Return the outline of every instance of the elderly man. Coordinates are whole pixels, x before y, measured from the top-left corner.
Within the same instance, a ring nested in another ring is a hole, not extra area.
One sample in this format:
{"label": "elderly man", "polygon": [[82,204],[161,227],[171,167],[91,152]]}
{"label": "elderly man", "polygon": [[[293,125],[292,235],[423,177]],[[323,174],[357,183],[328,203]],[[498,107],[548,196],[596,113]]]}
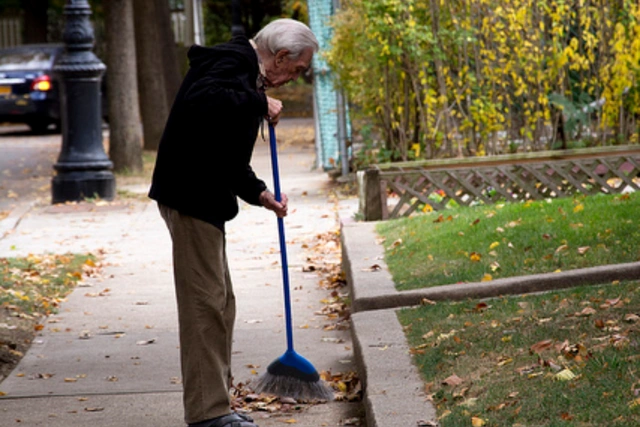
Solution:
{"label": "elderly man", "polygon": [[173,264],[178,308],[181,363],[184,391],[185,420],[190,426],[207,427],[256,427],[249,417],[231,412],[229,395],[232,336],[235,318],[235,299],[228,269],[225,248],[224,224],[238,214],[237,196],[253,205],[266,207],[280,217],[287,215],[287,198],[283,195],[280,203],[251,169],[250,162],[257,135],[265,117],[276,125],[282,111],[282,102],[265,95],[264,90],[270,87],[278,87],[299,77],[309,66],[313,55],[318,49],[318,42],[308,27],[300,22],[288,19],[279,19],[267,25],[251,40],[238,35],[230,41],[213,47],[192,46],[188,53],[190,67],[173,105],[160,143],[149,197],[157,201],[173,241]]}

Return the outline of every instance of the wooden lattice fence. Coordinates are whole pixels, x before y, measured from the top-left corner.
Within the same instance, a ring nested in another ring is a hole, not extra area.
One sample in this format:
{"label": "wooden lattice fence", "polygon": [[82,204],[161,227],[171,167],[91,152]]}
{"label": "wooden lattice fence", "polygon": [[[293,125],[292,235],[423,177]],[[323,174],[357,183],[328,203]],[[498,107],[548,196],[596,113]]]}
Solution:
{"label": "wooden lattice fence", "polygon": [[396,218],[427,210],[442,210],[452,200],[465,207],[479,202],[489,204],[505,201],[512,202],[570,196],[576,194],[593,195],[599,193],[614,194],[623,192],[640,190],[640,145],[530,153],[514,155],[432,161],[380,164],[358,172],[360,200],[360,213],[366,221]]}

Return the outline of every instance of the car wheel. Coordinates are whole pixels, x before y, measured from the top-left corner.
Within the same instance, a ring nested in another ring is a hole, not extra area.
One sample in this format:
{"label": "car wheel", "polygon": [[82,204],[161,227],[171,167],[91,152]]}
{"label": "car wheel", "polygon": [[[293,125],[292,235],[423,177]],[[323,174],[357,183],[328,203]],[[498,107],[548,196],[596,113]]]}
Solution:
{"label": "car wheel", "polygon": [[43,134],[47,132],[50,122],[46,120],[38,119],[40,120],[33,120],[28,123],[27,123],[33,133],[39,134]]}

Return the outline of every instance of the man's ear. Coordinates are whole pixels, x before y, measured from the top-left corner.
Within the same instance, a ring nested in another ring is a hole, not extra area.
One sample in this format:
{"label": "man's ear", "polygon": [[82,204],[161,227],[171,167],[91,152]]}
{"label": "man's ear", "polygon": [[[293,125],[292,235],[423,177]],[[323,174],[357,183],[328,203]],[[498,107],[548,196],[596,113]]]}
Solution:
{"label": "man's ear", "polygon": [[281,65],[281,64],[284,60],[284,59],[290,52],[286,49],[282,49],[276,53],[274,60],[276,65],[277,66]]}

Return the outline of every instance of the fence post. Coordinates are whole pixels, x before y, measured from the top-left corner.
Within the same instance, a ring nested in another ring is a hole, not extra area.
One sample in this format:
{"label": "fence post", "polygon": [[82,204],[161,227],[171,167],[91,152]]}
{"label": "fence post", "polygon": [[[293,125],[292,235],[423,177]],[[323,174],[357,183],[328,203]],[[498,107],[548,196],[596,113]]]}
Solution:
{"label": "fence post", "polygon": [[383,219],[382,200],[380,181],[380,174],[378,169],[372,168],[371,168],[357,172],[357,177],[359,200],[359,212],[365,221],[375,221]]}

